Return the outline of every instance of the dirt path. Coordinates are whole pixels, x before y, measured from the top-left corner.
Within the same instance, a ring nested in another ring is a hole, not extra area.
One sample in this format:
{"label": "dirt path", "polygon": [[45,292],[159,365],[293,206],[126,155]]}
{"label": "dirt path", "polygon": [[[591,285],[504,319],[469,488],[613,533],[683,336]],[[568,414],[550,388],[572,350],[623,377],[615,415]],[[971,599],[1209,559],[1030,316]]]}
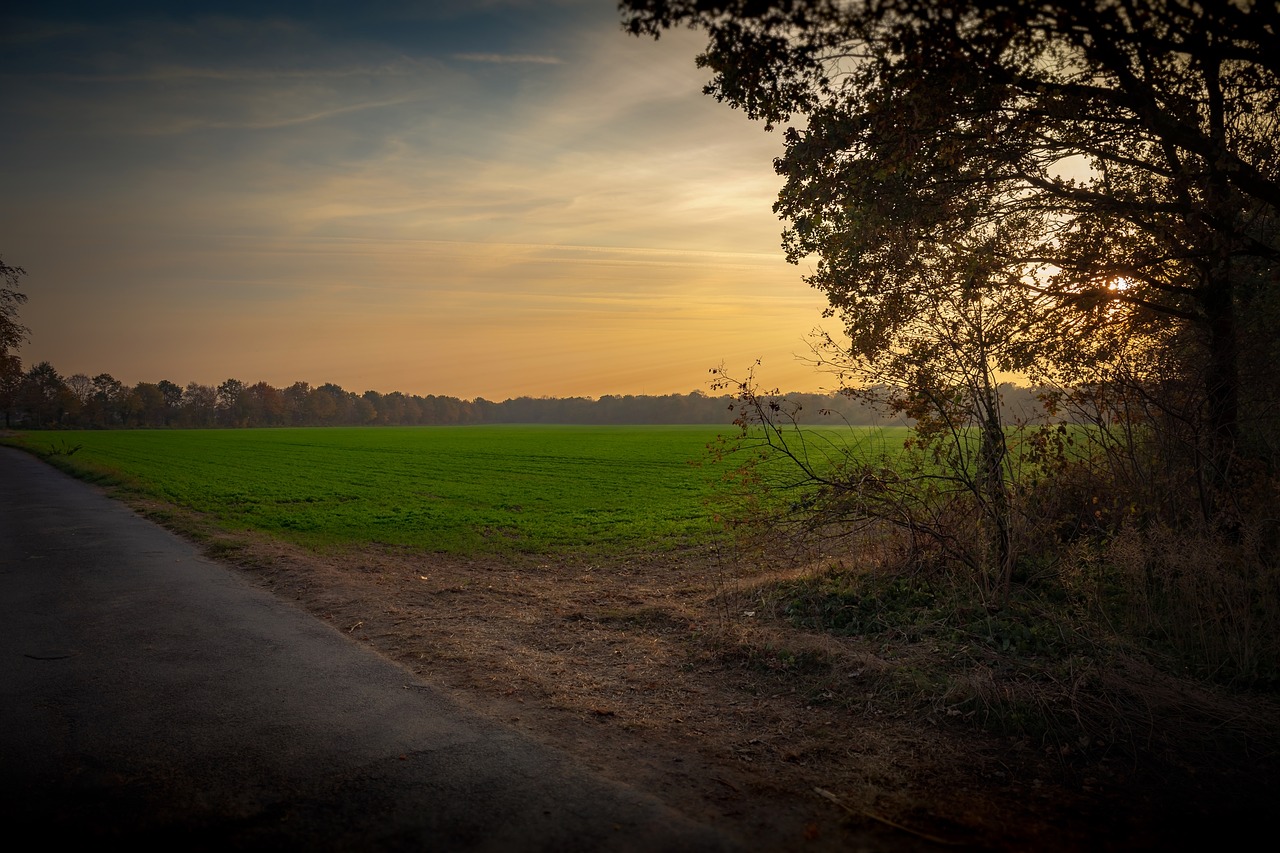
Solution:
{"label": "dirt path", "polygon": [[[886,664],[873,650],[815,635],[797,635],[754,611],[752,590],[777,572],[749,571],[709,552],[639,556],[607,562],[518,558],[461,559],[377,549],[316,555],[258,537],[217,535],[213,548],[267,588],[440,685],[474,709],[579,756],[591,769],[654,794],[681,811],[772,850],[929,849],[1131,849],[1160,843],[1144,816],[1161,805],[1125,789],[1126,803],[1111,799],[1123,788],[1124,772],[1109,780],[1080,775],[1026,742],[989,737],[969,726],[921,725],[918,714],[872,693],[854,706],[824,694],[823,683],[871,681]],[[806,677],[806,660],[838,661],[815,678]]]}

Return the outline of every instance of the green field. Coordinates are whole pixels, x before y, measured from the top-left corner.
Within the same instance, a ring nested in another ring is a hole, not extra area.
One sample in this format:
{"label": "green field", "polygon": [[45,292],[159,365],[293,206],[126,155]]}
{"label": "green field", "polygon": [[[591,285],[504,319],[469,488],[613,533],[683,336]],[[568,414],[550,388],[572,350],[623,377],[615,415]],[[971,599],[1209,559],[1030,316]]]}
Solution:
{"label": "green field", "polygon": [[256,529],[308,546],[381,543],[455,553],[564,550],[615,551],[638,547],[668,547],[713,535],[718,530],[706,502],[728,465],[693,465],[707,460],[706,444],[732,428],[495,426],[487,427],[352,428],[26,432],[8,442],[51,455],[51,461],[74,473],[205,514],[229,529]]}
{"label": "green field", "polygon": [[[715,518],[715,498],[725,492],[724,479],[732,469],[759,456],[751,447],[716,462],[707,447],[721,435],[736,435],[734,426],[505,426],[166,430],[38,431],[12,434],[3,442],[33,450],[73,474],[203,514],[227,529],[260,531],[311,547],[381,543],[459,554],[471,553],[654,550],[705,540],[724,532]],[[807,428],[783,434],[793,451],[820,472],[849,459],[897,459],[909,431],[902,427]],[[785,507],[799,494],[787,485],[803,478],[793,462],[777,458],[756,470],[772,487],[770,494]]]}

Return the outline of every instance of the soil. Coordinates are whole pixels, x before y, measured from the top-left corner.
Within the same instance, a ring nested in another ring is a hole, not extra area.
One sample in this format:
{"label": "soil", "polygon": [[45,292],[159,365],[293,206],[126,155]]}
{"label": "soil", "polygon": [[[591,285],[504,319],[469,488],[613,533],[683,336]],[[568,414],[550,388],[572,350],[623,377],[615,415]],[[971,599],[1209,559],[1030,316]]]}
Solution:
{"label": "soil", "polygon": [[798,631],[761,608],[759,591],[779,578],[826,570],[820,565],[780,566],[706,549],[599,559],[520,556],[461,558],[379,547],[317,553],[252,534],[225,534],[156,506],[139,508],[201,540],[209,554],[239,567],[247,576],[482,713],[577,756],[586,766],[651,794],[764,850],[1071,849],[1174,849],[1247,830],[1262,819],[1255,807],[1275,800],[1248,778],[1233,789],[1222,775],[1163,761],[1158,768],[1104,755],[1072,756],[1024,738],[998,737],[963,719],[922,709],[917,697],[892,695],[876,687],[887,667],[901,665],[867,641]]}

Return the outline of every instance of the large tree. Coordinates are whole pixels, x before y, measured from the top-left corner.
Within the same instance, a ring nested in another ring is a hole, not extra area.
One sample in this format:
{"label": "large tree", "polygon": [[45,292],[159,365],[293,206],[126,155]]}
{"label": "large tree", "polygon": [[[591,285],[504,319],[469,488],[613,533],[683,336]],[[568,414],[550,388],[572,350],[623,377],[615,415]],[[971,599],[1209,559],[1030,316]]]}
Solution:
{"label": "large tree", "polygon": [[967,290],[977,298],[1000,300],[1014,290],[1032,299],[1036,332],[1016,339],[996,357],[1001,368],[1087,370],[1137,340],[1194,375],[1217,462],[1233,452],[1240,425],[1244,332],[1259,303],[1271,304],[1280,262],[1280,149],[1280,11],[1272,0],[978,0],[972,3],[943,0],[624,0],[624,24],[632,33],[654,35],[682,24],[707,31],[710,43],[697,61],[714,75],[705,91],[771,126],[790,123],[776,168],[786,181],[775,208],[787,224],[783,242],[790,260],[817,259],[810,282],[824,293],[848,332],[850,357],[873,360],[901,347],[924,310]]}

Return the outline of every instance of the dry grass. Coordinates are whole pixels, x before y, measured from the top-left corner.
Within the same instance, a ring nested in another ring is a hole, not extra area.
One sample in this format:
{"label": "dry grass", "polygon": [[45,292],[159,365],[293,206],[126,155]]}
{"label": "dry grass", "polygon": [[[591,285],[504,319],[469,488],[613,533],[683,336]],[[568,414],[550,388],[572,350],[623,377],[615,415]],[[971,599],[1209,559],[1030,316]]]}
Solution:
{"label": "dry grass", "polygon": [[[1159,755],[1117,748],[1116,720],[1145,719],[1148,733],[1179,725],[1211,725],[1225,713],[1258,714],[1261,741],[1275,735],[1273,706],[1208,707],[1225,700],[1207,691],[1187,705],[1187,684],[1148,671],[1079,669],[1060,683],[1061,695],[1001,669],[997,660],[949,656],[946,648],[892,637],[845,637],[797,629],[780,617],[773,597],[780,584],[801,582],[847,568],[849,562],[774,560],[765,555],[708,551],[635,555],[602,562],[575,558],[456,558],[388,548],[312,553],[256,535],[219,533],[199,520],[156,505],[139,507],[197,540],[259,583],[481,712],[578,756],[586,765],[662,798],[680,810],[736,833],[760,849],[919,849],[950,843],[993,849],[1127,849],[1186,839],[1200,827],[1221,835],[1220,815],[1258,801],[1260,768],[1240,766],[1236,750],[1218,767],[1199,766],[1158,738]],[[980,715],[1036,707],[1090,709],[1092,725],[1109,730],[1107,748],[1062,749],[1062,743],[980,727]],[[1144,710],[1121,706],[1146,695]],[[1136,682],[1163,686],[1135,692]]]}

